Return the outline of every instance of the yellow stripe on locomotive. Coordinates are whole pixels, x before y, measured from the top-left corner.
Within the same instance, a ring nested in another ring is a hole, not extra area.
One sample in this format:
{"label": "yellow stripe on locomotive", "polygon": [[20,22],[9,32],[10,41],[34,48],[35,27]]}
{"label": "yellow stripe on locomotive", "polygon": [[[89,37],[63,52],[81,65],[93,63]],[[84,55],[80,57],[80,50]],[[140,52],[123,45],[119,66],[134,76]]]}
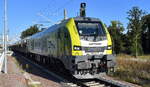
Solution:
{"label": "yellow stripe on locomotive", "polygon": [[76,26],[73,18],[72,17],[66,25],[67,28],[70,34],[71,41],[72,45],[72,56],[79,56],[83,55],[81,50],[73,50],[74,48],[74,46],[81,46],[80,39]]}

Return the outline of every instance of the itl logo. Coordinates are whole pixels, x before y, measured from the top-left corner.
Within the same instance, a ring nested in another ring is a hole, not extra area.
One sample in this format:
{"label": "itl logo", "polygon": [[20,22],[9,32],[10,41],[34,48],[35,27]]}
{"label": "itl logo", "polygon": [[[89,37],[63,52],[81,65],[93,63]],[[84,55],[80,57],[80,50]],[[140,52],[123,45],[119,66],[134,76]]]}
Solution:
{"label": "itl logo", "polygon": [[89,43],[89,45],[101,45],[101,43]]}

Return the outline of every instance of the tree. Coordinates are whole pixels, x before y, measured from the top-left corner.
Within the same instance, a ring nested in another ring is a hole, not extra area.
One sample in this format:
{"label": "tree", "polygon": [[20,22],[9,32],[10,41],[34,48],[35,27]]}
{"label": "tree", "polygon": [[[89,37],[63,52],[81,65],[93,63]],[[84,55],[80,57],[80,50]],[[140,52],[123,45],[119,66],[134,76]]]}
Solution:
{"label": "tree", "polygon": [[21,37],[19,38],[23,39],[36,33],[40,32],[39,27],[38,29],[37,25],[34,25],[32,26],[21,33]]}
{"label": "tree", "polygon": [[127,32],[128,36],[128,39],[130,39],[129,44],[130,42],[130,49],[129,49],[134,56],[136,57],[140,54],[142,54],[141,38],[142,28],[141,29],[142,25],[141,19],[143,15],[144,17],[145,12],[142,10],[138,8],[140,7],[133,7],[132,9],[127,12],[128,16],[127,18],[129,21],[128,28],[127,26],[128,30],[128,34]]}
{"label": "tree", "polygon": [[113,50],[115,53],[116,54],[123,52],[125,48],[124,48],[123,44],[124,45],[123,39],[121,39],[125,36],[123,34],[124,28],[122,24],[123,23],[121,23],[118,21],[111,21],[111,25],[108,27],[108,31],[109,31],[112,37],[113,47],[112,45]]}
{"label": "tree", "polygon": [[149,15],[143,16],[142,19],[143,24],[142,27],[142,45],[144,53],[150,53],[150,13]]}

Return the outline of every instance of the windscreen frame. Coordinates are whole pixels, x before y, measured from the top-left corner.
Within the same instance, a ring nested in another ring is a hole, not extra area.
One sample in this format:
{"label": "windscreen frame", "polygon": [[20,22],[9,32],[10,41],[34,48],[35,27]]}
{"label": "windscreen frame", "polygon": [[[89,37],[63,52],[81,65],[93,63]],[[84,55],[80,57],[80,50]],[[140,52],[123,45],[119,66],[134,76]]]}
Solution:
{"label": "windscreen frame", "polygon": [[[96,23],[100,25],[99,27],[101,27],[99,28],[98,28],[99,31],[100,33],[102,29],[103,34],[104,35],[95,35],[98,36],[105,36],[106,34],[105,28],[104,27],[100,21],[75,21],[76,27],[79,34],[79,36],[93,36],[91,35],[81,35],[79,32],[79,28],[78,23]],[[101,30],[99,30],[100,29],[101,28]]]}

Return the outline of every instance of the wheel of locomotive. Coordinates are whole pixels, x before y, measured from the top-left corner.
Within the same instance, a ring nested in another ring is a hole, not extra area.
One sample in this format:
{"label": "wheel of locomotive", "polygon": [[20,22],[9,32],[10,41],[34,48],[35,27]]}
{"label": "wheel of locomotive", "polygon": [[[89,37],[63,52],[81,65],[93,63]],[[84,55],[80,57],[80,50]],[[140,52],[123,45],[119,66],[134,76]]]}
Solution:
{"label": "wheel of locomotive", "polygon": [[39,55],[38,55],[37,54],[35,59],[38,64],[40,64],[40,60],[41,62],[40,57]]}
{"label": "wheel of locomotive", "polygon": [[48,62],[46,57],[43,56],[44,60],[44,65],[47,65],[47,61]]}
{"label": "wheel of locomotive", "polygon": [[43,60],[42,56],[38,55],[41,57],[39,57],[40,59],[39,63],[43,65]]}
{"label": "wheel of locomotive", "polygon": [[55,57],[54,59],[54,65],[56,68],[55,69],[56,71],[61,69],[60,68],[60,67],[57,59]]}
{"label": "wheel of locomotive", "polygon": [[48,67],[49,69],[54,70],[54,62],[52,61],[54,61],[53,57],[48,57],[49,62]]}
{"label": "wheel of locomotive", "polygon": [[47,57],[48,61],[47,67],[49,67],[50,69],[51,65],[50,57]]}
{"label": "wheel of locomotive", "polygon": [[60,65],[57,67],[61,67],[60,70],[60,72],[64,73],[66,70],[65,66],[62,61],[59,60],[56,62]]}
{"label": "wheel of locomotive", "polygon": [[43,57],[39,55],[39,59],[40,59],[39,63],[43,65]]}
{"label": "wheel of locomotive", "polygon": [[44,60],[42,62],[44,66],[45,64],[45,57],[42,56],[42,60]]}
{"label": "wheel of locomotive", "polygon": [[32,54],[30,52],[29,55],[29,59],[33,60]]}

